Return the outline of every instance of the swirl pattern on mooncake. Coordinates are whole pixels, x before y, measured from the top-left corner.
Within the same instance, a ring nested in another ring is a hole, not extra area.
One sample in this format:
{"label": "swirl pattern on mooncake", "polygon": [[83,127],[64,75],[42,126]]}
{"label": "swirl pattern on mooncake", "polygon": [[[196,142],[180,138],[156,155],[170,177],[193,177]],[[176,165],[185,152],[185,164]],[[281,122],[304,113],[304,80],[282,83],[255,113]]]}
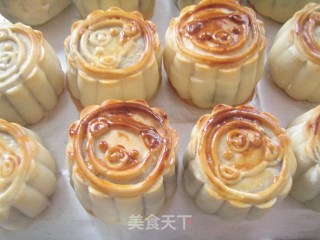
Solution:
{"label": "swirl pattern on mooncake", "polygon": [[35,123],[44,117],[46,113],[54,107],[58,100],[58,95],[63,91],[64,85],[64,78],[60,63],[53,50],[45,40],[41,32],[32,29],[22,24],[3,24],[0,28],[0,117],[9,121],[13,121],[22,124],[28,124]]}
{"label": "swirl pattern on mooncake", "polygon": [[145,19],[149,19],[152,17],[155,5],[155,0],[89,0],[91,1],[85,0],[76,0],[75,2],[79,12],[82,18],[84,18],[90,13],[95,10],[101,9],[102,10],[106,10],[110,8],[111,7],[118,7],[126,11],[132,12],[133,11],[138,11],[143,15]]}
{"label": "swirl pattern on mooncake", "polygon": [[293,143],[293,150],[297,160],[297,172],[294,177],[293,186],[290,195],[298,201],[305,204],[309,208],[315,211],[320,211],[320,148],[319,150],[320,142],[320,105],[319,107],[314,108],[298,117],[289,124],[287,128],[287,132]]}
{"label": "swirl pattern on mooncake", "polygon": [[16,124],[6,122],[5,120],[0,119],[0,226],[9,229],[14,229],[22,227],[29,223],[32,219],[37,217],[48,206],[49,202],[48,197],[54,193],[56,185],[55,168],[55,163],[51,155],[39,142],[39,138],[32,132]]}
{"label": "swirl pattern on mooncake", "polygon": [[68,86],[72,96],[82,107],[94,104],[100,104],[107,99],[119,99],[123,100],[140,99],[150,99],[155,93],[158,88],[161,78],[161,48],[155,25],[149,21],[145,21],[140,13],[136,12],[129,13],[117,8],[111,8],[106,11],[98,10],[90,14],[86,20],[80,21],[73,24],[71,36],[65,41],[65,49],[67,57],[68,68],[67,70]]}
{"label": "swirl pattern on mooncake", "polygon": [[76,193],[80,201],[87,210],[99,218],[107,222],[126,222],[131,214],[139,214],[146,216],[151,213],[157,213],[169,197],[173,194],[176,183],[176,152],[178,137],[177,132],[168,126],[167,116],[159,109],[151,108],[143,101],[135,101],[125,102],[110,100],[105,102],[100,106],[90,106],[82,110],[80,120],[72,124],[69,131],[70,139],[67,150],[67,154],[70,176]]}
{"label": "swirl pattern on mooncake", "polygon": [[320,102],[320,82],[318,77],[320,69],[320,40],[318,32],[320,25],[320,4],[310,3],[304,7],[301,11],[297,12],[292,18],[285,23],[276,36],[274,43],[270,50],[269,59],[270,71],[273,81],[291,97],[298,100],[306,100],[312,102]]}
{"label": "swirl pattern on mooncake", "polygon": [[203,107],[210,107],[218,103],[223,103],[231,105],[240,104],[248,100],[253,93],[256,85],[262,75],[264,67],[266,41],[262,22],[256,19],[255,13],[250,9],[242,6],[234,0],[205,0],[196,5],[187,7],[182,10],[179,18],[172,19],[166,34],[166,44],[164,54],[164,65],[169,78],[173,86],[180,96],[184,99],[190,100],[198,106]]}
{"label": "swirl pattern on mooncake", "polygon": [[264,112],[260,112],[252,107],[244,105],[235,108],[224,105],[217,105],[213,110],[212,114],[202,116],[194,128],[185,158],[184,186],[186,190],[201,210],[210,213],[216,213],[222,218],[228,220],[255,219],[260,217],[277,202],[284,198],[291,189],[292,179],[296,166],[296,161],[292,152],[289,138],[274,117]]}

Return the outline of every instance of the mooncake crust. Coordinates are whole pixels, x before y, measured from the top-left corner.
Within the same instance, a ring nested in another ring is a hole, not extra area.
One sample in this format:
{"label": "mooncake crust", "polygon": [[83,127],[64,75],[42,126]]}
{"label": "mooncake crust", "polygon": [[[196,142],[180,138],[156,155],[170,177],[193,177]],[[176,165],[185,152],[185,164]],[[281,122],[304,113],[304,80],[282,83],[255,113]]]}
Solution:
{"label": "mooncake crust", "polygon": [[294,177],[292,191],[291,189],[290,195],[296,200],[304,204],[307,208],[320,212],[320,169],[319,138],[320,134],[319,130],[320,124],[320,105],[299,116],[288,125],[287,130],[288,134],[292,141],[294,154],[297,160],[297,172]]}
{"label": "mooncake crust", "polygon": [[15,24],[5,23],[0,26],[0,48],[2,49],[0,53],[1,60],[0,87],[0,117],[12,122],[16,122],[22,125],[29,124],[33,124],[39,121],[51,110],[55,107],[58,101],[58,97],[62,92],[64,88],[64,75],[58,58],[52,48],[44,38],[41,32],[20,23]]}
{"label": "mooncake crust", "polygon": [[256,85],[262,76],[264,68],[266,40],[262,21],[257,20],[254,11],[248,8],[241,6],[236,0],[205,0],[196,5],[185,7],[181,12],[179,17],[172,19],[166,33],[165,39],[166,43],[164,51],[164,65],[169,79],[172,85],[180,97],[186,100],[191,100],[195,105],[205,108],[211,107],[218,103],[222,103],[230,105],[238,105],[247,101],[254,91]]}
{"label": "mooncake crust", "polygon": [[274,117],[267,113],[261,112],[250,106],[246,105],[235,107],[224,105],[217,105],[211,114],[202,116],[194,127],[184,160],[184,185],[187,192],[193,199],[198,207],[205,212],[215,214],[226,220],[256,219],[261,217],[278,202],[285,198],[291,188],[293,175],[296,168],[296,161],[292,151],[290,141],[285,131]]}
{"label": "mooncake crust", "polygon": [[160,42],[156,31],[156,27],[151,21],[145,21],[140,13],[136,12],[129,13],[114,7],[106,11],[100,10],[93,11],[85,20],[78,21],[73,24],[71,31],[71,35],[65,40],[65,51],[67,59],[67,82],[70,93],[74,99],[78,100],[83,107],[95,104],[99,104],[108,99],[130,100],[135,99],[145,99],[149,100],[157,91],[161,80],[161,68],[162,54]]}
{"label": "mooncake crust", "polygon": [[279,31],[271,48],[269,56],[269,64],[271,76],[274,82],[291,97],[297,100],[305,100],[311,102],[320,102],[320,82],[318,78],[318,74],[320,70],[320,42],[317,33],[317,28],[320,23],[318,19],[320,15],[320,4],[309,3],[301,11],[297,12],[291,19],[287,21]]}
{"label": "mooncake crust", "polygon": [[166,114],[162,110],[155,108],[150,108],[145,101],[129,101],[125,102],[113,100],[108,100],[101,105],[89,106],[81,112],[80,121],[74,122],[70,127],[69,131],[70,141],[67,148],[67,158],[71,182],[78,197],[83,206],[91,213],[106,222],[115,222],[126,223],[131,214],[139,214],[146,217],[150,214],[156,214],[173,194],[176,186],[176,156],[178,137],[177,132],[169,126]]}
{"label": "mooncake crust", "polygon": [[0,118],[0,226],[12,230],[18,229],[27,226],[47,208],[49,204],[49,197],[55,192],[56,186],[56,167],[54,159],[47,149],[42,146],[41,141],[35,133],[17,124],[8,122]]}

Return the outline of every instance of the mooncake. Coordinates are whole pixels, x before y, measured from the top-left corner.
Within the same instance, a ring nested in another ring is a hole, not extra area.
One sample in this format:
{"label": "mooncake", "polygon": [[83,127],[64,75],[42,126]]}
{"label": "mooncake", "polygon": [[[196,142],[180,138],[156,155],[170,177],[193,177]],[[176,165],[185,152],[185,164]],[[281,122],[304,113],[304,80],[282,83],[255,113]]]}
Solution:
{"label": "mooncake", "polygon": [[157,214],[175,191],[177,170],[176,169],[177,162],[176,158],[178,137],[177,131],[169,127],[167,116],[162,110],[155,108],[150,108],[145,101],[129,101],[125,102],[113,100],[108,100],[100,105],[93,105],[85,108],[81,113],[80,120],[71,124],[69,131],[70,140],[67,149],[67,158],[70,177],[72,185],[79,200],[85,209],[90,213],[105,222],[122,223],[127,224],[131,215],[147,217],[151,214]]}
{"label": "mooncake", "polygon": [[49,204],[49,197],[55,192],[56,186],[56,178],[55,174],[56,170],[55,162],[52,156],[47,149],[42,146],[41,141],[35,133],[17,124],[8,122],[0,118],[0,226],[12,230],[18,229],[27,226],[31,221],[37,217],[46,209]]}
{"label": "mooncake", "polygon": [[256,85],[262,76],[264,70],[266,39],[262,22],[256,19],[256,16],[253,10],[242,6],[235,0],[205,0],[196,5],[188,6],[183,9],[179,17],[172,19],[166,33],[164,55],[164,64],[167,75],[173,87],[181,98],[193,103],[197,106],[205,108],[211,107],[219,103],[231,105],[238,105],[250,100],[254,93]]}
{"label": "mooncake", "polygon": [[184,160],[184,185],[187,192],[193,199],[196,205],[204,212],[218,215],[221,219],[233,221],[245,219],[251,220],[260,218],[279,202],[286,197],[292,187],[292,178],[296,168],[296,160],[292,150],[290,140],[285,130],[280,126],[278,121],[271,115],[265,112],[261,112],[251,106],[243,105],[236,107],[232,107],[225,105],[217,105],[211,114],[203,115],[194,127]]}
{"label": "mooncake", "polygon": [[161,63],[162,55],[161,48],[155,25],[149,21],[145,21],[140,13],[136,12],[126,12],[118,8],[111,8],[106,11],[98,10],[92,13],[84,20],[75,22],[72,27],[71,34],[65,41],[65,50],[67,58],[67,83],[71,95],[80,108],[94,104],[99,104],[108,99],[130,100],[139,99],[145,99],[149,100],[156,92],[161,80]]}

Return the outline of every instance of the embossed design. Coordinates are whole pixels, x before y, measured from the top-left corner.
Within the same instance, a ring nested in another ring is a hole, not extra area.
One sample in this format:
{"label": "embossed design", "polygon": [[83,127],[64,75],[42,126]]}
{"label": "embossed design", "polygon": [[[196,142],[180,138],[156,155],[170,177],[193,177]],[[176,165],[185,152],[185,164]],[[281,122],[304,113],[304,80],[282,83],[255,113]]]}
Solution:
{"label": "embossed design", "polygon": [[3,196],[7,193],[6,191],[10,185],[15,184],[15,182],[23,180],[24,181],[27,176],[29,166],[33,156],[32,153],[35,149],[34,143],[20,128],[13,124],[9,123],[4,120],[0,119],[0,201]]}
{"label": "embossed design", "polygon": [[[263,49],[265,45],[265,39],[260,31],[261,22],[257,21],[254,13],[250,8],[241,7],[237,3],[224,1],[217,1],[210,3],[203,3],[181,16],[179,23],[176,27],[178,46],[184,53],[196,58],[200,61],[213,64],[218,63],[228,63],[241,61],[245,59],[253,53],[259,48]],[[195,51],[195,47],[200,51]],[[192,44],[188,43],[190,40]]]}
{"label": "embossed design", "polygon": [[[86,177],[91,184],[103,192],[108,194],[125,195],[131,195],[148,188],[157,181],[165,169],[174,167],[174,158],[170,155],[172,145],[176,143],[177,133],[166,125],[166,120],[160,115],[151,110],[143,104],[134,102],[117,102],[107,101],[104,105],[85,116],[78,124],[72,124],[69,132],[72,139],[72,148],[74,153],[69,155],[76,164],[78,171]],[[146,124],[142,121],[137,120],[137,116],[147,120],[148,124]],[[123,139],[123,141],[116,140],[111,136],[116,136]],[[130,184],[127,182],[131,180]]]}
{"label": "embossed design", "polygon": [[[223,157],[230,162],[225,166],[219,165],[219,171],[222,179],[226,179],[225,183],[235,184],[239,182],[244,177],[246,177],[246,171],[247,172],[255,168],[259,168],[263,169],[264,167],[275,166],[281,162],[278,159],[279,151],[279,147],[272,142],[269,137],[265,136],[263,132],[259,132],[260,128],[254,128],[250,129],[238,127],[230,130],[226,135],[226,141],[228,149],[223,152]],[[217,138],[216,141],[220,141]],[[251,125],[255,126],[256,124]]]}
{"label": "embossed design", "polygon": [[21,24],[17,24],[9,26],[6,25],[0,28],[0,86],[2,91],[5,90],[6,86],[11,86],[9,85],[21,80],[21,74],[28,76],[33,68],[32,69],[33,65],[32,65],[39,55],[41,48],[38,47],[42,40],[42,36],[40,32],[34,31],[25,26]]}
{"label": "embossed design", "polygon": [[244,182],[248,179],[272,172],[274,178],[261,180],[260,179],[262,188],[257,196],[251,196],[256,200],[264,197],[269,194],[268,188],[282,189],[284,183],[279,177],[289,171],[284,154],[288,145],[288,138],[282,128],[268,116],[263,114],[259,114],[254,108],[247,106],[242,106],[235,108],[219,105],[215,113],[208,118],[206,123],[203,128],[203,132],[201,138],[201,145],[204,146],[198,150],[202,160],[200,160],[207,177],[213,182],[215,186],[223,192],[230,194],[232,199],[237,199],[234,190],[240,188]]}
{"label": "embossed design", "polygon": [[17,65],[19,66],[22,62],[22,55],[24,52],[25,54],[24,49],[20,49],[21,47],[20,40],[13,34],[11,30],[7,29],[0,29],[0,82],[6,80],[6,78],[12,75],[17,67],[15,66]]}
{"label": "embossed design", "polygon": [[[206,18],[202,20],[198,19],[187,23],[184,27],[180,28],[180,31],[187,37],[191,39],[194,45],[204,50],[210,47],[210,51],[215,52],[221,52],[221,47],[229,47],[223,50],[232,50],[231,47],[236,45],[244,41],[244,39],[248,37],[249,29],[250,29],[248,16],[244,14],[238,13],[223,13],[210,18]],[[207,43],[210,41],[211,45]]]}
{"label": "embossed design", "polygon": [[[15,173],[19,165],[20,159],[15,153],[11,151],[6,147],[4,145],[0,144],[0,179],[7,179],[13,176]],[[1,161],[2,158],[2,163]]]}
{"label": "embossed design", "polygon": [[128,52],[130,52],[135,45],[138,38],[141,37],[141,32],[139,26],[135,23],[128,23],[122,24],[118,23],[116,27],[104,28],[93,31],[89,33],[88,38],[89,39],[88,44],[82,44],[80,49],[88,55],[85,56],[98,66],[102,64],[106,67],[118,68],[121,62],[123,57],[125,57]]}
{"label": "embossed design", "polygon": [[296,17],[297,24],[293,24],[295,29],[295,35],[299,40],[306,53],[317,61],[320,61],[320,40],[319,36],[320,18],[320,8],[318,4],[314,4],[310,3],[312,4],[307,5],[304,9],[295,15]]}

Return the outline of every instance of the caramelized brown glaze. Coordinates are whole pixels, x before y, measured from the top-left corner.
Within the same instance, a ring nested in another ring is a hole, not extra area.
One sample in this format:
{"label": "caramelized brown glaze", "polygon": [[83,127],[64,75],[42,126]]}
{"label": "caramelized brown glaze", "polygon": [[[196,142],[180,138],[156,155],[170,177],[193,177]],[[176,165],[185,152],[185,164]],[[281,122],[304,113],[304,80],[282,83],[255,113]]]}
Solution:
{"label": "caramelized brown glaze", "polygon": [[[213,114],[208,117],[202,128],[199,151],[201,166],[204,170],[205,174],[212,184],[217,192],[228,199],[250,204],[255,203],[259,204],[270,200],[279,194],[287,183],[288,176],[290,175],[290,166],[289,162],[292,156],[288,154],[290,141],[285,131],[274,118],[251,107],[244,105],[237,107],[231,107],[224,105],[219,105],[213,110]],[[234,187],[238,184],[253,176],[257,176],[271,173],[265,169],[275,169],[271,179],[262,179],[260,184],[266,185],[256,192],[250,192],[249,188],[240,190]]]}
{"label": "caramelized brown glaze", "polygon": [[[92,106],[84,109],[81,115],[80,121],[72,124],[69,130],[69,135],[71,139],[71,147],[68,148],[68,155],[74,163],[76,168],[76,173],[81,175],[94,188],[111,196],[135,196],[147,191],[162,177],[164,173],[175,167],[175,158],[174,153],[177,145],[178,137],[177,132],[173,129],[169,127],[166,115],[160,110],[155,108],[151,109],[145,101],[134,101],[126,102],[111,100],[105,102],[100,106]],[[101,137],[105,136],[112,131],[122,132],[121,137],[127,134],[131,134],[138,137],[140,145],[147,149],[146,153],[140,152],[136,149],[128,150],[125,145],[119,143],[113,147],[105,140],[101,141]],[[96,149],[102,153],[103,157],[99,157]],[[139,118],[143,118],[142,122]]]}
{"label": "caramelized brown glaze", "polygon": [[[187,55],[209,65],[224,64],[230,64],[243,61],[252,56],[258,51],[264,50],[266,42],[262,28],[262,23],[257,19],[253,10],[239,5],[239,3],[231,0],[224,1],[222,0],[209,0],[192,7],[184,8],[176,26],[176,32],[177,44],[180,50]],[[192,45],[196,47],[198,51],[193,50],[191,47],[186,47],[186,41],[191,41]]]}
{"label": "caramelized brown glaze", "polygon": [[309,57],[318,63],[320,60],[320,39],[319,35],[320,19],[320,6],[317,4],[308,4],[305,8],[296,14],[294,18],[294,23],[295,35],[298,39],[302,47]]}

